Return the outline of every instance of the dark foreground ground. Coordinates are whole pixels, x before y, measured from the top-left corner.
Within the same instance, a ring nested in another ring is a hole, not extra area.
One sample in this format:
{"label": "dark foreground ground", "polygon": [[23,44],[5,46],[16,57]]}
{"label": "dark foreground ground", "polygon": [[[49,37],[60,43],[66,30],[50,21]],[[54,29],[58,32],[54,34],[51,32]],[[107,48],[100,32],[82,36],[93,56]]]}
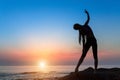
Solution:
{"label": "dark foreground ground", "polygon": [[99,68],[96,73],[95,71],[94,73],[94,69],[90,67],[82,71],[79,71],[77,74],[75,73],[74,72],[69,74],[69,75],[59,78],[59,80],[120,80],[120,68],[109,68],[111,69],[103,68]]}

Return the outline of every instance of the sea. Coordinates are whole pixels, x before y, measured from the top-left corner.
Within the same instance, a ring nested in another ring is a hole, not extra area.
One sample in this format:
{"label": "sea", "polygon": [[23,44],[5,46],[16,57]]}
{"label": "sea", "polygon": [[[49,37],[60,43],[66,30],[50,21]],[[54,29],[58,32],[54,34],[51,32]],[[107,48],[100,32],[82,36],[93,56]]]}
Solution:
{"label": "sea", "polygon": [[[57,78],[65,76],[71,73],[72,72],[74,72],[75,66],[76,65],[59,65],[57,66],[47,66],[46,68],[42,69],[38,66],[0,66],[0,80],[57,80]],[[120,68],[120,65],[100,65],[99,68],[114,68],[112,67],[116,68],[114,67]],[[81,65],[79,69],[80,71],[85,69],[89,67],[93,67],[93,65]]]}

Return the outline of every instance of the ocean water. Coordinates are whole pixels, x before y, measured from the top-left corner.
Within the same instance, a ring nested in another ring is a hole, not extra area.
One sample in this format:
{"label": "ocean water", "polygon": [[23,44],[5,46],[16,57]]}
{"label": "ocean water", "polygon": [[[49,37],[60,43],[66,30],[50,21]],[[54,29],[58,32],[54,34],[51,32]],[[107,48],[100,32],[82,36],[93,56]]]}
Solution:
{"label": "ocean water", "polygon": [[[0,66],[0,80],[20,80],[18,79],[25,80],[32,80],[39,79],[50,80],[52,77],[52,80],[56,80],[57,77],[61,77],[67,75],[72,72],[74,72],[75,66],[76,65],[69,65],[65,66],[48,66],[43,69],[39,68],[41,67],[35,66]],[[98,67],[111,68],[116,67],[120,67],[120,65],[101,65]],[[92,66],[90,65],[81,65],[79,69],[79,70],[83,70],[89,67],[93,67],[93,64]]]}
{"label": "ocean water", "polygon": [[61,77],[66,75],[69,74],[69,73],[74,71],[75,66],[73,65],[71,66],[48,66],[44,68],[41,69],[39,66],[0,66],[0,80],[19,80],[17,79],[26,80],[31,80],[40,79],[44,80],[42,79],[48,80],[46,79],[50,80],[52,77],[52,80],[55,78],[55,80],[56,80],[57,77]]}

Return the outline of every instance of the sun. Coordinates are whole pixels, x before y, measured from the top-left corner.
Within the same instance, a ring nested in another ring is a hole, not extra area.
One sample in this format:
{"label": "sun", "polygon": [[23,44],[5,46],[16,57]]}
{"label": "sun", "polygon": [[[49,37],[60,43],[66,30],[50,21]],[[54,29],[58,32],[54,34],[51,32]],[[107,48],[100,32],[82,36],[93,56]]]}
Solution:
{"label": "sun", "polygon": [[38,63],[38,68],[40,72],[48,72],[49,68],[48,67],[48,62],[47,64],[46,60],[40,60]]}
{"label": "sun", "polygon": [[46,62],[44,61],[40,61],[38,64],[38,66],[42,69],[44,69],[46,66]]}

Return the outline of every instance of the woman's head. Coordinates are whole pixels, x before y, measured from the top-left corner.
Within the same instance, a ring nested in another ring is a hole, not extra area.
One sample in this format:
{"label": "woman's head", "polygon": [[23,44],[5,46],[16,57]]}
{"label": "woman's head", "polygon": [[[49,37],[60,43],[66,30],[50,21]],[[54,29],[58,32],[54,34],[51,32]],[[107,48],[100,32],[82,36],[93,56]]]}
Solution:
{"label": "woman's head", "polygon": [[81,25],[77,23],[76,24],[75,23],[73,27],[76,31],[77,30],[81,29]]}

